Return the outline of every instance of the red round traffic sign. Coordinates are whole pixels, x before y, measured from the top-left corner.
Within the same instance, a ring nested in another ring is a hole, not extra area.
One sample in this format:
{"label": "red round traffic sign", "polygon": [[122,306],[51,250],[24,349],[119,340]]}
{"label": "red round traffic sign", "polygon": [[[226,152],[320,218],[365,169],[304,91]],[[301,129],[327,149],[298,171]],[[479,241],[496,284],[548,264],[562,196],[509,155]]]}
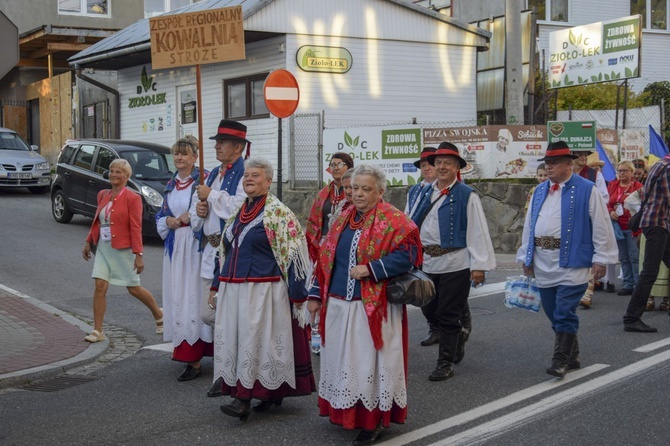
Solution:
{"label": "red round traffic sign", "polygon": [[264,97],[265,103],[269,111],[275,116],[279,118],[287,118],[295,112],[299,103],[299,89],[298,84],[295,78],[289,71],[282,69],[278,69],[269,74],[264,83]]}

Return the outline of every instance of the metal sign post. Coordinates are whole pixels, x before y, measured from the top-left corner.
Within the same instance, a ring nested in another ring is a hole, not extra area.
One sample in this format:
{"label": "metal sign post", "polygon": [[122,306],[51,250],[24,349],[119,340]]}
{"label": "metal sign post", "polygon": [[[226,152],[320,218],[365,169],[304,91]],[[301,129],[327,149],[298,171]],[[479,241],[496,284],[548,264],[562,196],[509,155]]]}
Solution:
{"label": "metal sign post", "polygon": [[282,119],[291,116],[297,108],[299,103],[299,86],[294,76],[288,70],[280,69],[272,72],[266,79],[264,85],[264,98],[266,106],[271,113],[278,118],[278,145],[277,178],[277,196],[281,201],[282,197],[282,142],[283,124]]}

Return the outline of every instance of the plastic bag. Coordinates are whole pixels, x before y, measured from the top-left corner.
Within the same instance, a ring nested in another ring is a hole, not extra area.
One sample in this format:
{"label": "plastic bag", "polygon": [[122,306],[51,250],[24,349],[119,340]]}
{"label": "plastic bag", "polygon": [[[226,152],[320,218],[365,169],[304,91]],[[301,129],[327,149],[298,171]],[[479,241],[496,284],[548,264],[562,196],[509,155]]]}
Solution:
{"label": "plastic bag", "polygon": [[534,278],[521,275],[521,276],[508,277],[505,286],[505,297],[504,302],[506,306],[510,308],[515,307],[537,312],[541,309],[541,301],[539,289]]}

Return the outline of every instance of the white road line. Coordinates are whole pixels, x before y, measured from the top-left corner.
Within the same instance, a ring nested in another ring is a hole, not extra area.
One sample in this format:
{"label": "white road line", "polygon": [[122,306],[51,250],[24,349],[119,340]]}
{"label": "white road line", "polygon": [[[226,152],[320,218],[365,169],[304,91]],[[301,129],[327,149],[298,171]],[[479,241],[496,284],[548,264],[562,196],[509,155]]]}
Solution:
{"label": "white road line", "polygon": [[485,284],[480,287],[476,288],[470,290],[469,299],[473,299],[474,298],[487,296],[500,293],[504,291],[505,286],[505,282],[497,282],[499,283]]}
{"label": "white road line", "polygon": [[610,366],[603,364],[595,364],[593,365],[570,373],[562,380],[556,379],[552,379],[539,384],[514,393],[508,396],[489,403],[447,419],[388,440],[379,444],[386,446],[404,445],[451,428],[460,425],[464,424],[486,415],[546,392],[551,391],[560,386],[567,384],[601,370]]}
{"label": "white road line", "polygon": [[154,350],[168,352],[172,352],[174,348],[172,344],[173,343],[164,343],[162,344],[158,344],[146,346],[142,347],[142,349]]}
{"label": "white road line", "polygon": [[663,340],[652,343],[633,349],[633,351],[638,352],[646,353],[670,345],[670,338],[668,338]]}
{"label": "white road line", "polygon": [[600,389],[634,377],[641,372],[666,361],[670,360],[670,350],[668,350],[593,379],[574,387],[548,397],[536,403],[456,435],[434,443],[429,446],[445,446],[468,445],[481,442],[499,436],[524,425],[538,418],[546,415],[546,413],[577,400],[582,399]]}

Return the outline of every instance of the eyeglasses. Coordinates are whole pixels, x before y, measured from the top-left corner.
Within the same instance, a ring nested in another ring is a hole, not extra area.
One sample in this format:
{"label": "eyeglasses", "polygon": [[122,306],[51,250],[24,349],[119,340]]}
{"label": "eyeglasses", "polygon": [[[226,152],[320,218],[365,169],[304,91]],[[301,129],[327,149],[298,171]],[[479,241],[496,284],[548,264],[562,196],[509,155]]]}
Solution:
{"label": "eyeglasses", "polygon": [[339,169],[343,168],[346,164],[347,163],[341,162],[333,162],[328,166],[332,169]]}

